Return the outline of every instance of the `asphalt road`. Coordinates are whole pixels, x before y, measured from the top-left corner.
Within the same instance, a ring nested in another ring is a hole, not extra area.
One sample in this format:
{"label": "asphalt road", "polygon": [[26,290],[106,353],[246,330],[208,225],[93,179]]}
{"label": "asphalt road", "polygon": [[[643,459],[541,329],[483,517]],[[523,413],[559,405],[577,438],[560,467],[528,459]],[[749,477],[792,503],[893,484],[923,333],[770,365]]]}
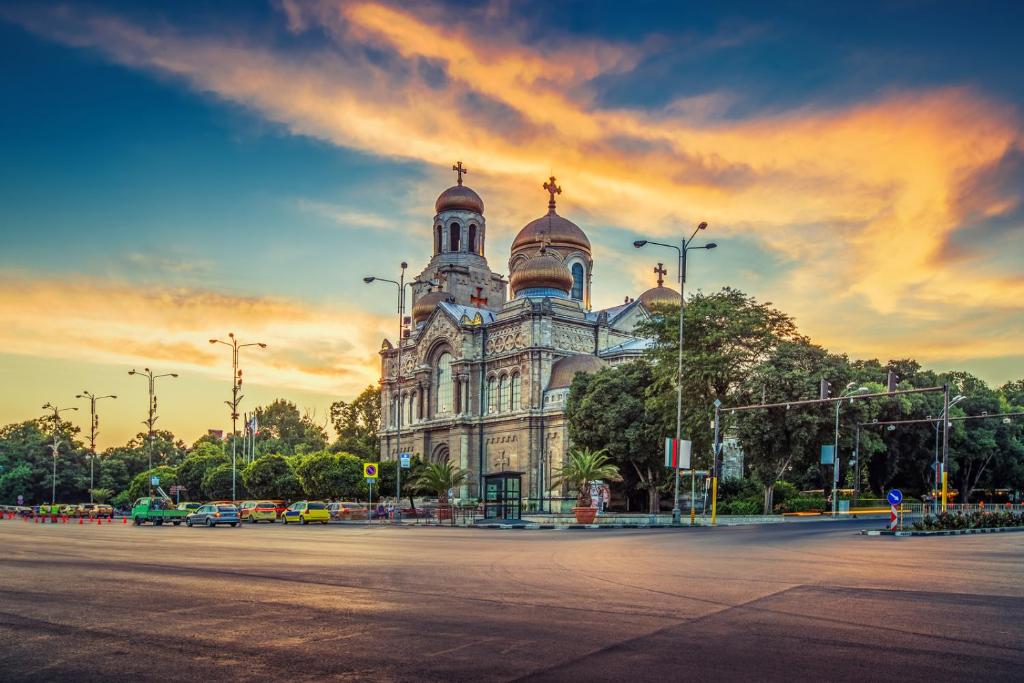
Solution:
{"label": "asphalt road", "polygon": [[297,680],[683,680],[1022,680],[1024,669],[1024,533],[938,538],[861,537],[863,521],[689,530],[531,531],[336,526],[216,528],[44,525],[0,520],[0,681],[246,680],[270,683]]}

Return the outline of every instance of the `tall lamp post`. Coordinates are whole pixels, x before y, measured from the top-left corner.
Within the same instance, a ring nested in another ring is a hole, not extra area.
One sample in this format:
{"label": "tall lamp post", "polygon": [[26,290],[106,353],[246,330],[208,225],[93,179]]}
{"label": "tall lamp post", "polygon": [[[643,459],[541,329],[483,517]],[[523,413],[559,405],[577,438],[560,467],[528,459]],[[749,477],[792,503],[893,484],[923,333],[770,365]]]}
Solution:
{"label": "tall lamp post", "polygon": [[[677,377],[677,405],[676,438],[677,442],[681,440],[683,412],[682,405],[682,383],[685,299],[686,264],[688,251],[696,249],[715,249],[718,245],[713,242],[699,246],[691,246],[692,241],[698,232],[707,229],[707,222],[701,222],[688,239],[682,240],[679,246],[646,240],[638,240],[633,242],[633,246],[638,249],[649,244],[674,249],[678,252],[678,280],[680,284],[679,327],[679,347]],[[681,525],[681,512],[679,504],[679,468],[676,466],[674,476],[674,488],[673,525]]]}
{"label": "tall lamp post", "polygon": [[236,500],[236,453],[238,406],[244,396],[239,394],[242,384],[242,374],[238,367],[239,353],[240,348],[256,346],[262,349],[267,349],[267,344],[260,342],[240,344],[231,331],[229,335],[230,342],[217,339],[209,339],[210,344],[223,344],[229,346],[232,350],[232,399],[224,403],[231,408],[232,430],[232,500]]}
{"label": "tall lamp post", "polygon": [[[405,272],[408,267],[407,261],[400,263],[400,276],[398,281],[374,276],[368,276],[363,278],[364,283],[369,284],[376,282],[390,283],[397,287],[398,295],[397,305],[399,325],[398,332],[397,349],[396,384],[398,390],[399,399],[396,420],[396,489],[395,521],[401,521],[401,438],[403,403],[401,399],[402,366],[404,319],[406,287],[412,287],[417,281],[405,282]],[[436,280],[431,280],[426,283],[432,286],[440,286]]]}
{"label": "tall lamp post", "polygon": [[148,418],[143,423],[147,425],[148,431],[148,452],[149,464],[148,469],[152,470],[153,466],[152,455],[152,446],[154,427],[155,421],[158,419],[156,415],[157,402],[155,391],[155,384],[157,379],[165,377],[178,378],[177,373],[168,373],[157,375],[149,368],[145,368],[142,372],[133,369],[127,374],[147,378],[148,382],[148,391],[149,401]]}
{"label": "tall lamp post", "polygon": [[[833,449],[833,471],[832,504],[832,517],[837,517],[838,492],[839,474],[840,464],[838,447],[839,429],[839,412],[843,401],[837,399],[836,403],[834,440]],[[854,389],[854,382],[850,382],[840,396],[840,399],[859,394],[869,393],[870,389],[862,386]]]}
{"label": "tall lamp post", "polygon": [[938,491],[941,486],[941,475],[939,469],[939,444],[940,428],[944,421],[944,417],[948,422],[948,410],[961,401],[966,400],[967,396],[959,394],[947,402],[949,403],[944,407],[935,421],[935,442],[934,457],[933,480],[934,484],[933,507],[936,514],[938,514],[940,505]]}
{"label": "tall lamp post", "polygon": [[59,435],[60,413],[72,410],[78,411],[78,407],[59,408],[48,402],[41,407],[45,410],[52,411],[53,427],[53,441],[51,445],[53,460],[51,500],[51,505],[55,504],[56,469],[58,452],[60,441]]}
{"label": "tall lamp post", "polygon": [[94,467],[96,456],[96,438],[98,431],[98,416],[96,410],[96,405],[97,401],[108,398],[117,399],[116,395],[97,396],[87,390],[85,390],[75,398],[87,398],[90,402],[90,486],[89,492],[91,504],[93,501],[94,475]]}

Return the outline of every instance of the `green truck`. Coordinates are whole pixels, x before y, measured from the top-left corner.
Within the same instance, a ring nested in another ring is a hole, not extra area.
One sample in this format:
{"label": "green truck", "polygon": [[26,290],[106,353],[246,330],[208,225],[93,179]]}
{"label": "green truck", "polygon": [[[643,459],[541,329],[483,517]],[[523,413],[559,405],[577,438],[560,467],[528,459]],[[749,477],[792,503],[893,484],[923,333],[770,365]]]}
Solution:
{"label": "green truck", "polygon": [[157,526],[169,523],[177,526],[181,524],[188,512],[187,510],[178,510],[170,497],[141,497],[133,504],[131,515],[134,525],[138,526],[146,522],[150,522]]}

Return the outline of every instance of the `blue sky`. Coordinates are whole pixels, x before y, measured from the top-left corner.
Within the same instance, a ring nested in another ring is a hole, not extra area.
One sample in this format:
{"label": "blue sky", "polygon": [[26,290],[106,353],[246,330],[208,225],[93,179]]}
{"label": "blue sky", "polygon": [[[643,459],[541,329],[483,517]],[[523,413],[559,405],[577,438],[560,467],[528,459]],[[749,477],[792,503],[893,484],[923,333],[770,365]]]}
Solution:
{"label": "blue sky", "polygon": [[[40,405],[110,379],[149,362],[182,371],[174,428],[189,439],[224,422],[216,390],[225,362],[204,340],[231,332],[272,343],[266,355],[251,360],[252,397],[287,396],[321,416],[332,399],[349,397],[375,379],[375,349],[390,330],[391,292],[362,285],[367,270],[386,276],[404,258],[417,272],[428,259],[433,198],[451,182],[450,164],[461,158],[487,205],[490,262],[502,273],[514,232],[546,208],[540,183],[553,172],[565,190],[559,209],[587,230],[595,246],[595,306],[610,306],[647,288],[657,255],[628,248],[636,237],[668,237],[703,219],[722,248],[692,266],[691,287],[736,286],[791,313],[815,341],[857,357],[915,357],[933,368],[965,368],[995,383],[1024,375],[1021,190],[1024,186],[1019,3],[536,3],[344,3],[288,2],[0,4],[0,204],[1,376],[22,389],[0,400],[0,421],[34,417]],[[135,430],[134,405],[114,407],[107,439],[116,440]]]}

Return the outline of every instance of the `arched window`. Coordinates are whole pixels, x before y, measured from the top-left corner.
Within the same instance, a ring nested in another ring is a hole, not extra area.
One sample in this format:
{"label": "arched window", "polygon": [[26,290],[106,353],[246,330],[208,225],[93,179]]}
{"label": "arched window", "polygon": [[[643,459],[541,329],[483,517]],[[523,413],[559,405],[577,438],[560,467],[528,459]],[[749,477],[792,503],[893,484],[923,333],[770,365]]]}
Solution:
{"label": "arched window", "polygon": [[509,379],[507,375],[503,375],[500,380],[499,391],[499,412],[507,412],[509,409]]}
{"label": "arched window", "polygon": [[474,223],[469,226],[468,245],[468,251],[474,253],[478,253],[477,244],[477,227]]}
{"label": "arched window", "polygon": [[452,355],[446,352],[441,354],[437,361],[435,375],[436,412],[440,414],[446,414],[452,411],[453,388],[452,365]]}
{"label": "arched window", "polygon": [[434,250],[435,254],[441,253],[443,241],[442,235],[443,233],[441,225],[437,225],[435,229],[435,243]]}
{"label": "arched window", "polygon": [[457,252],[460,248],[461,226],[457,223],[453,223],[449,226],[450,244],[449,251],[453,252]]}
{"label": "arched window", "polygon": [[399,397],[396,395],[392,400],[391,406],[391,410],[389,412],[389,422],[392,427],[397,426],[398,415],[399,405]]}
{"label": "arched window", "polygon": [[573,282],[571,293],[571,298],[582,301],[584,297],[584,267],[579,263],[574,263],[572,266],[571,271]]}
{"label": "arched window", "polygon": [[497,412],[499,406],[498,399],[498,383],[495,377],[488,378],[487,387],[487,412],[492,413]]}
{"label": "arched window", "polygon": [[410,425],[413,423],[413,408],[414,394],[409,393],[405,402],[405,415],[403,418],[403,424]]}
{"label": "arched window", "polygon": [[519,373],[512,374],[510,390],[510,398],[511,410],[515,411],[521,409],[521,379]]}

